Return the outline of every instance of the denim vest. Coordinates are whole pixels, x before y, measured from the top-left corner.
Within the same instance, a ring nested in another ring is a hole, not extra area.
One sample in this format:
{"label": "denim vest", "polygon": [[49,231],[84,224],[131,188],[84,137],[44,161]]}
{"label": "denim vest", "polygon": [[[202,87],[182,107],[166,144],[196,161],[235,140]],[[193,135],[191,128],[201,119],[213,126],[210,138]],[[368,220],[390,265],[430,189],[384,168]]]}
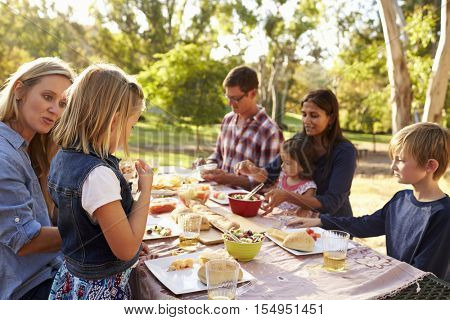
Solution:
{"label": "denim vest", "polygon": [[100,158],[96,153],[85,154],[79,151],[70,148],[60,150],[53,159],[51,163],[48,186],[53,200],[59,209],[58,228],[62,238],[62,251],[65,257],[67,268],[75,276],[85,279],[101,279],[122,272],[130,267],[137,261],[139,251],[131,261],[123,261],[116,258],[109,246],[99,225],[92,222],[87,213],[82,206],[81,196],[83,184],[93,169],[99,166],[106,166],[114,172],[120,182],[122,200],[121,204],[128,218],[133,202],[130,188],[119,169],[119,159],[111,155],[104,159]]}

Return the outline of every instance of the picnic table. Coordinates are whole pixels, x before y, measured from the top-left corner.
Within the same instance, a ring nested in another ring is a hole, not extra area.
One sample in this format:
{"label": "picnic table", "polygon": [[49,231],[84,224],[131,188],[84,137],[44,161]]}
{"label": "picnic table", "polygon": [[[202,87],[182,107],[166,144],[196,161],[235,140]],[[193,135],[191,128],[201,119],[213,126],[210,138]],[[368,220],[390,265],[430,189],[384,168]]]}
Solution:
{"label": "picnic table", "polygon": [[[252,275],[255,279],[239,285],[237,292],[237,299],[244,300],[273,300],[314,299],[318,300],[327,299],[450,299],[450,284],[435,277],[430,273],[424,272],[408,264],[389,257],[359,243],[353,242],[354,247],[348,251],[346,269],[340,272],[331,272],[322,268],[322,254],[296,256],[288,252],[270,240],[266,238],[259,254],[250,262],[240,262],[241,267]],[[175,295],[160,282],[150,271],[145,263],[146,257],[142,258],[133,272],[130,281],[133,298],[158,300],[177,299],[190,300],[207,299],[207,291]],[[178,238],[171,238],[147,241],[151,254],[157,254],[159,258],[171,256],[173,250],[177,248]],[[258,216],[248,219],[261,225],[271,226],[274,220]],[[207,247],[213,250],[223,248],[224,244],[217,244]],[[206,245],[201,245],[197,251],[205,250]]]}

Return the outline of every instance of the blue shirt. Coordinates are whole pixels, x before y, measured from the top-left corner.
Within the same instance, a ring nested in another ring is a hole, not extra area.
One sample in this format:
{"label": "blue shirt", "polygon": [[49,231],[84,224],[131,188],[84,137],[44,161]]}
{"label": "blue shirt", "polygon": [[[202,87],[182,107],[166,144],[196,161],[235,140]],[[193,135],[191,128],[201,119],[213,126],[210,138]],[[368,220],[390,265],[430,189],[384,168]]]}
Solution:
{"label": "blue shirt", "polygon": [[404,190],[395,194],[393,198],[381,209],[370,215],[359,217],[332,217],[325,214],[320,216],[324,229],[337,229],[345,231],[356,237],[365,238],[386,235],[387,254],[396,259],[410,264],[421,270],[432,272],[440,278],[450,282],[450,200],[448,196],[432,202],[420,202],[414,196],[412,190]]}
{"label": "blue shirt", "polygon": [[[352,216],[353,214],[349,199],[350,191],[356,167],[356,161],[357,155],[356,150],[353,145],[349,142],[344,141],[339,143],[332,149],[330,157],[331,159],[331,166],[327,173],[326,169],[328,157],[326,155],[319,158],[315,165],[315,169],[313,175],[313,179],[317,186],[316,197],[321,203],[322,207],[317,210],[322,213],[326,213],[338,216]],[[281,171],[281,157],[279,156],[264,168],[268,173],[268,181],[276,181]]]}
{"label": "blue shirt", "polygon": [[21,257],[16,254],[26,244],[39,234],[41,227],[51,225],[46,204],[40,186],[38,179],[31,165],[30,159],[26,151],[27,143],[18,133],[2,122],[0,122],[0,299],[18,299],[31,289],[35,287],[44,281],[53,277],[61,262],[58,253],[45,253],[33,254]]}

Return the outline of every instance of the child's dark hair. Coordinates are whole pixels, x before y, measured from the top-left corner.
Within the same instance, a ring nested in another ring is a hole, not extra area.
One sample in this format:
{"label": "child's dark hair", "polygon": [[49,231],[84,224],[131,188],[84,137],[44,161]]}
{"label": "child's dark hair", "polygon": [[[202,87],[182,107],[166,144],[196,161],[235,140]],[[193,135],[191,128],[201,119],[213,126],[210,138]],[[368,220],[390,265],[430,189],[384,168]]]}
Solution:
{"label": "child's dark hair", "polygon": [[314,163],[315,163],[317,159],[317,155],[315,151],[313,146],[312,139],[302,132],[289,139],[285,141],[282,146],[282,150],[285,152],[293,159],[303,168],[303,172],[299,174],[300,178],[305,179],[311,179],[313,175],[315,167]]}

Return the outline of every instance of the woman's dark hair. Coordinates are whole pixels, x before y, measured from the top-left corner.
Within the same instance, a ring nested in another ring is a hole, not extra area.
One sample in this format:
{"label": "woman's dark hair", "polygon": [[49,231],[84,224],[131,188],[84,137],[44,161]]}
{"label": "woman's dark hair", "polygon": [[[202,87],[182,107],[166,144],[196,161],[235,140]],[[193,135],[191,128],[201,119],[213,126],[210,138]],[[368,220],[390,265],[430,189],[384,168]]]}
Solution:
{"label": "woman's dark hair", "polygon": [[303,172],[299,176],[303,179],[311,179],[313,175],[315,167],[314,163],[317,161],[317,157],[311,137],[310,137],[303,133],[299,133],[292,138],[285,141],[282,146],[282,150],[286,153],[299,164],[303,168]]}
{"label": "woman's dark hair", "polygon": [[[326,150],[326,156],[327,158],[324,177],[328,176],[329,172],[330,172],[332,163],[331,156],[332,151],[337,144],[341,142],[351,142],[343,136],[339,121],[339,103],[334,93],[328,89],[320,89],[318,90],[310,91],[302,100],[301,104],[302,108],[305,102],[311,102],[321,109],[325,111],[330,118],[330,122],[325,132],[321,137],[321,141]],[[306,134],[305,128],[303,128],[303,133]]]}

